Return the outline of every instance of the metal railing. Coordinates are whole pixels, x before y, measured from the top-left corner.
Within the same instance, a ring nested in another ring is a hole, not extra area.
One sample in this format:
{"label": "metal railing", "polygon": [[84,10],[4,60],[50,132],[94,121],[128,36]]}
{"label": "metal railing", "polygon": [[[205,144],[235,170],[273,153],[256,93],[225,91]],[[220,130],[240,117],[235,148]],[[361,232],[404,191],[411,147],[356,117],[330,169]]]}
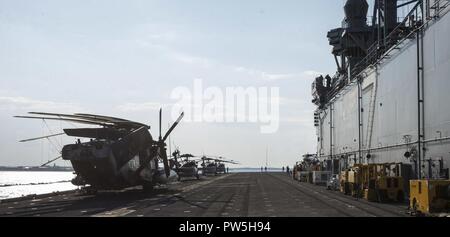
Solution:
{"label": "metal railing", "polygon": [[[335,100],[335,96],[342,92],[342,89],[346,87],[351,83],[355,82],[362,72],[369,67],[380,64],[383,60],[388,59],[395,50],[400,50],[405,42],[410,39],[414,39],[416,37],[417,31],[422,30],[431,23],[430,22],[440,17],[443,11],[449,10],[450,2],[449,0],[438,0],[433,3],[430,2],[430,0],[420,0],[414,5],[406,16],[402,17],[403,21],[399,23],[397,27],[388,35],[384,38],[374,43],[368,48],[366,56],[357,64],[351,69],[350,76],[350,80],[344,80],[328,93],[329,103]],[[423,5],[425,1],[426,6],[424,7]],[[347,64],[347,72],[349,66]]]}
{"label": "metal railing", "polygon": [[418,1],[414,6],[404,18],[402,22],[399,23],[397,27],[392,30],[387,36],[380,40],[375,42],[367,50],[368,54],[363,60],[354,66],[351,70],[351,78],[352,80],[362,71],[368,66],[377,63],[377,61],[386,57],[386,52],[390,52],[390,50],[401,44],[404,40],[408,39],[422,26],[423,22],[423,12],[421,8],[422,4],[422,1]]}
{"label": "metal railing", "polygon": [[[416,141],[412,142],[408,142],[389,145],[375,147],[373,148],[369,148],[361,149],[361,152],[368,152],[368,153],[382,150],[405,147],[419,143],[419,141]],[[438,138],[428,139],[420,142],[423,144],[427,144],[439,142],[446,142],[450,141],[450,137],[442,137]],[[333,157],[357,154],[360,150],[351,150],[353,151],[349,151],[337,153],[332,155]],[[321,159],[325,158],[329,159],[331,155],[323,155],[325,156],[320,156],[317,158]]]}

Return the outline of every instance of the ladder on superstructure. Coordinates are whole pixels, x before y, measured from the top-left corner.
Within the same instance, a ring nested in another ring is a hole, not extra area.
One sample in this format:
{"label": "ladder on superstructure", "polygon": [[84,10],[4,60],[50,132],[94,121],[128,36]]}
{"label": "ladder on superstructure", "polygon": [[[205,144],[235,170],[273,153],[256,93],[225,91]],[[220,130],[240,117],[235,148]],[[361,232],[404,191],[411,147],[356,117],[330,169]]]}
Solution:
{"label": "ladder on superstructure", "polygon": [[368,116],[368,120],[366,137],[365,141],[366,141],[365,147],[366,145],[366,149],[370,149],[371,147],[373,129],[374,125],[374,121],[376,106],[376,100],[378,84],[378,69],[374,72],[377,74],[373,85],[372,92],[370,99]]}

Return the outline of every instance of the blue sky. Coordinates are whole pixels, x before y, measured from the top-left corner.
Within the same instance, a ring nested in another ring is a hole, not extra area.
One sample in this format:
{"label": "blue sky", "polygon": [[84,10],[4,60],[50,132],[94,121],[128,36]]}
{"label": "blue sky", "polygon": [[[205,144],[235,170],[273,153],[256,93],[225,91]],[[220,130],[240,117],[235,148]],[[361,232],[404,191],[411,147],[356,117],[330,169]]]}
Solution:
{"label": "blue sky", "polygon": [[[311,82],[317,72],[334,74],[335,66],[326,36],[327,30],[339,27],[343,17],[343,1],[318,0],[314,1],[283,0],[213,1],[200,0],[184,1],[179,0],[151,1],[46,1],[0,0],[0,123],[2,127],[0,138],[0,165],[36,165],[55,156],[57,150],[46,141],[24,144],[16,142],[21,139],[48,134],[49,130],[43,122],[13,119],[12,116],[35,110],[66,113],[87,112],[118,116],[150,124],[154,135],[157,130],[157,107],[175,102],[169,98],[173,88],[181,86],[192,87],[194,79],[201,78],[205,85],[223,88],[230,86],[255,87],[279,87],[281,102],[280,112],[281,122],[279,131],[275,134],[261,135],[257,124],[182,123],[171,138],[182,151],[197,154],[221,155],[242,162],[243,166],[259,167],[265,163],[265,148],[269,145],[269,163],[273,166],[293,165],[303,153],[315,151],[315,131],[313,125],[313,106],[310,101]],[[58,131],[69,125],[57,122],[48,122],[51,131]],[[74,138],[59,138],[52,142],[61,144],[72,142]],[[165,122],[169,122],[169,107],[164,114]]]}

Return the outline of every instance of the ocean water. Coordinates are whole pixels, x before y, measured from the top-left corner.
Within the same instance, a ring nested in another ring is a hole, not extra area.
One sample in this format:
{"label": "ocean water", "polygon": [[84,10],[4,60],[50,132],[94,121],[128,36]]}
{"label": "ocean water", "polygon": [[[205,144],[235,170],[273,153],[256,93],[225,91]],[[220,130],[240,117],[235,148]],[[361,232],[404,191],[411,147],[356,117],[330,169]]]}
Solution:
{"label": "ocean water", "polygon": [[0,199],[4,199],[24,196],[34,194],[43,194],[58,191],[64,191],[76,189],[77,187],[71,184],[70,181],[75,175],[71,172],[60,172],[30,171],[0,171]]}

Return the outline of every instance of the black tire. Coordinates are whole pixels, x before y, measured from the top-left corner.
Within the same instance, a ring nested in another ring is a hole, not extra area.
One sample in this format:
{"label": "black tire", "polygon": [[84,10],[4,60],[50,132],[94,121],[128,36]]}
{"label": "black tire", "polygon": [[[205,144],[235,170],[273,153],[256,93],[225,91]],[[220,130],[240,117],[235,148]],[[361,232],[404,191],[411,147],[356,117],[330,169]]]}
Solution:
{"label": "black tire", "polygon": [[414,197],[412,208],[412,211],[416,214],[418,212],[418,208],[417,201]]}
{"label": "black tire", "polygon": [[196,174],[197,181],[198,180],[200,180],[200,178],[199,174]]}

